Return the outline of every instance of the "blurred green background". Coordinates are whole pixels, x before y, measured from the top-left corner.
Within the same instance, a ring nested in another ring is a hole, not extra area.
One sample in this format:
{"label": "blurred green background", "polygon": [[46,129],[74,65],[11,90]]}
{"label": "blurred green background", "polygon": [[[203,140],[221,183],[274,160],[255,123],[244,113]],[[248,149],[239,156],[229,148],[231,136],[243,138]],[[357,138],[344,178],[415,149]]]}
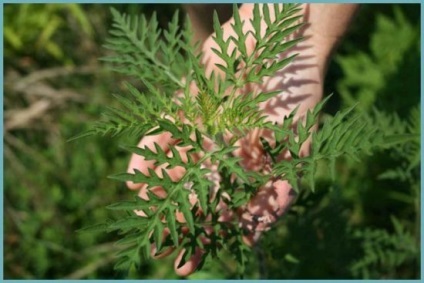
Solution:
{"label": "blurred green background", "polygon": [[[116,235],[76,233],[79,228],[104,221],[114,215],[104,207],[119,200],[133,198],[125,186],[107,179],[109,174],[125,171],[129,156],[119,148],[119,144],[138,142],[128,138],[114,139],[93,137],[67,142],[69,138],[87,129],[90,123],[98,119],[103,107],[116,103],[110,94],[121,90],[124,77],[109,72],[97,59],[106,53],[102,46],[111,22],[110,5],[92,4],[5,4],[4,9],[4,278],[9,279],[116,279],[125,277],[113,271]],[[336,182],[331,182],[325,169],[317,174],[318,190],[313,194],[304,190],[290,211],[261,241],[252,254],[246,278],[285,279],[420,278],[420,145],[418,141],[377,153],[356,163],[346,160],[338,161]],[[360,109],[372,114],[374,107],[398,118],[381,117],[382,125],[388,132],[420,132],[420,5],[369,4],[362,6],[348,34],[341,44],[330,66],[326,80],[325,94],[335,93],[326,110],[334,114],[338,109],[357,103]],[[222,254],[220,260],[206,262],[203,270],[189,277],[193,279],[236,279],[236,264],[228,254]],[[147,262],[138,270],[131,271],[128,278],[178,278],[173,271],[172,258]],[[112,5],[121,11],[151,15],[156,9],[160,25],[164,28],[178,5],[138,5]]]}

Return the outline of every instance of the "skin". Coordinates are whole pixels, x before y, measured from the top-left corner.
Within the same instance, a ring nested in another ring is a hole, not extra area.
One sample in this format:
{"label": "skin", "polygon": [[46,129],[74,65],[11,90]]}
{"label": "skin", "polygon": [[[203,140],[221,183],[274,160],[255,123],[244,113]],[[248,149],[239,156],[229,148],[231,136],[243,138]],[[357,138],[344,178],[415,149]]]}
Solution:
{"label": "skin", "polygon": [[[305,26],[297,35],[306,38],[288,53],[280,56],[286,56],[296,53],[300,53],[290,66],[280,71],[271,78],[265,79],[262,85],[248,85],[238,94],[242,95],[244,91],[267,91],[280,90],[280,94],[259,106],[269,120],[278,122],[298,105],[297,120],[305,114],[307,110],[312,108],[322,99],[323,87],[323,81],[329,59],[337,44],[345,32],[358,6],[354,4],[305,4],[302,6]],[[261,233],[286,212],[295,197],[295,193],[286,181],[275,179],[265,184],[251,200],[244,211],[225,211],[222,221],[237,218],[243,227],[251,232],[245,238],[245,242],[251,245],[258,240]],[[221,61],[210,49],[217,46],[209,34],[211,19],[211,9],[201,9],[194,4],[185,7],[193,23],[196,38],[203,41],[203,62],[207,73],[218,72],[215,65]],[[264,137],[272,144],[272,133],[257,130],[251,132],[236,143],[239,147],[233,154],[242,158],[241,165],[247,170],[265,170],[268,165],[258,137]],[[193,257],[181,267],[177,268],[182,256],[182,251],[178,254],[175,260],[175,272],[181,276],[186,276],[192,273],[200,261],[202,250],[198,249]],[[137,146],[154,148],[152,144],[157,143],[163,150],[168,151],[168,146],[174,142],[169,133],[144,137]],[[138,155],[132,155],[127,171],[133,173],[135,169],[147,174],[149,168],[154,169],[159,175],[161,168],[155,168],[153,161],[147,161]],[[252,16],[253,4],[242,4],[239,9],[241,19],[246,23],[246,30],[250,29],[249,20]],[[135,184],[128,181],[127,186],[133,190],[138,190],[140,198],[147,199],[146,184]],[[172,179],[177,180],[184,174],[183,168],[177,167],[166,171]],[[222,25],[225,35],[230,36],[232,32],[231,26],[232,18]],[[248,38],[246,47],[252,51],[254,43],[253,38]],[[301,148],[301,154],[307,155],[309,150],[308,142]],[[164,196],[165,192],[159,187],[152,190],[159,196]],[[262,216],[265,221],[259,222],[253,220],[251,215]],[[180,152],[183,157],[189,148],[180,148]],[[173,250],[169,250],[162,253],[159,257],[167,256]],[[177,214],[177,220],[184,221],[183,216]],[[219,176],[216,176],[216,186],[219,187]],[[286,155],[280,156],[280,160],[291,157]],[[192,196],[192,203],[196,202],[196,196]],[[227,209],[222,204],[221,209]],[[269,11],[273,14],[272,6]],[[197,90],[193,87],[193,94]]]}

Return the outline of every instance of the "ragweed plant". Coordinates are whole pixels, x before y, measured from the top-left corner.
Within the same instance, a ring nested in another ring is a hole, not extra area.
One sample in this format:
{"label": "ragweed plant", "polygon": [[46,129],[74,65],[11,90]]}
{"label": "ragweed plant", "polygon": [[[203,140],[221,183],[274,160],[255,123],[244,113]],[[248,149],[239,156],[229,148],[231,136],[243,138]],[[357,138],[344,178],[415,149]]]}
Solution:
{"label": "ragweed plant", "polygon": [[[123,246],[116,268],[127,269],[140,264],[141,258],[150,258],[153,243],[156,255],[171,247],[184,251],[181,267],[200,247],[203,251],[202,262],[208,257],[216,257],[222,249],[232,252],[243,274],[250,248],[241,240],[245,232],[236,219],[232,221],[220,221],[224,211],[218,208],[224,203],[228,210],[242,210],[257,191],[271,179],[287,180],[296,192],[300,190],[299,179],[307,180],[310,188],[314,190],[314,175],[318,160],[328,160],[332,169],[338,156],[346,156],[356,159],[358,155],[403,139],[398,136],[387,137],[369,120],[349,108],[328,119],[318,132],[313,131],[327,98],[300,118],[296,118],[296,109],[276,123],[267,120],[258,105],[276,96],[280,91],[259,91],[237,95],[247,84],[258,84],[290,64],[297,55],[282,57],[303,38],[296,38],[296,33],[302,26],[299,4],[274,5],[272,14],[268,5],[255,5],[251,22],[252,30],[246,32],[236,6],[234,10],[233,36],[226,37],[215,13],[214,18],[214,40],[218,47],[212,50],[224,62],[215,66],[221,73],[207,74],[202,63],[202,54],[197,53],[198,45],[192,43],[192,31],[188,21],[180,29],[178,14],[174,16],[167,30],[161,31],[154,15],[149,21],[144,16],[132,17],[112,10],[114,21],[106,47],[115,54],[102,59],[111,64],[115,71],[135,78],[144,85],[143,92],[127,82],[127,94],[115,96],[124,107],[108,109],[103,120],[97,123],[88,134],[149,136],[169,132],[173,141],[167,152],[157,144],[152,147],[124,146],[129,152],[153,161],[161,170],[138,171],[113,175],[114,180],[146,184],[147,199],[136,196],[133,201],[120,202],[110,205],[109,209],[126,211],[128,216],[89,228],[120,232],[122,237],[118,244]],[[272,131],[274,142],[260,139],[270,168],[259,172],[246,170],[240,165],[241,158],[234,155],[238,141],[250,131],[257,129]],[[166,170],[180,167],[184,173],[179,179],[171,178]],[[301,146],[311,141],[309,156],[301,155]],[[252,52],[248,51],[245,40],[252,35],[255,42]],[[160,196],[153,190],[158,187],[163,188],[164,194]],[[212,177],[219,174],[219,190]],[[291,155],[289,159],[278,160],[283,153]],[[180,153],[180,148],[187,148],[187,153]],[[179,221],[177,215],[183,215],[184,221]],[[143,211],[141,216],[134,211]]]}

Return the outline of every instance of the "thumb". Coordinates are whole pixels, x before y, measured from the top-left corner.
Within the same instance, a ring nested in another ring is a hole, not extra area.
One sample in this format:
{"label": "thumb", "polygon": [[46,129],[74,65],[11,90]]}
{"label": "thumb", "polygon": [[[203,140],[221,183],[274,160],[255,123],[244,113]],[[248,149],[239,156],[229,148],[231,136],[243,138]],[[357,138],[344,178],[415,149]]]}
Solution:
{"label": "thumb", "polygon": [[[202,47],[203,55],[202,62],[205,67],[205,72],[208,77],[213,72],[217,75],[222,75],[224,74],[222,70],[216,67],[217,64],[225,64],[223,60],[215,53],[214,54],[213,49],[218,49],[216,50],[221,51],[218,45],[215,41],[216,33],[213,33],[209,38],[208,37]],[[247,33],[247,38],[245,42],[246,46],[247,53],[251,54],[254,48],[254,37],[247,31],[252,30],[252,26],[249,19],[253,16],[253,4],[244,4],[240,7],[239,12],[240,19],[243,23],[244,20],[243,31],[245,33]],[[233,17],[231,19],[222,25],[223,39],[227,40],[231,37],[238,38],[232,26],[235,21]],[[227,51],[227,54],[230,55],[236,47],[235,43],[232,40],[229,44]]]}

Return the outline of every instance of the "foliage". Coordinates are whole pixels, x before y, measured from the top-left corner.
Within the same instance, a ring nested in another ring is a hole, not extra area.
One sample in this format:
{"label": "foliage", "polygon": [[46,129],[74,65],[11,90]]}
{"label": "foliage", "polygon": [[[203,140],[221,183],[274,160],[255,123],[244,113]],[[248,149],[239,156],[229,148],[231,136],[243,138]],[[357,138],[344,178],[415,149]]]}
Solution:
{"label": "foliage", "polygon": [[418,266],[420,253],[420,249],[418,237],[419,225],[419,219],[418,215],[420,210],[419,199],[420,192],[419,188],[420,184],[419,180],[420,158],[420,140],[418,135],[420,131],[419,112],[419,107],[411,108],[409,123],[401,123],[398,119],[396,124],[382,116],[377,120],[382,122],[389,121],[393,123],[386,124],[385,128],[402,133],[408,132],[417,134],[417,137],[411,142],[395,148],[393,151],[394,158],[399,165],[394,168],[391,168],[379,175],[379,179],[397,181],[405,184],[410,189],[403,191],[394,191],[390,193],[391,197],[406,203],[415,209],[415,222],[409,223],[402,222],[394,216],[391,216],[391,220],[394,230],[393,232],[382,229],[373,229],[369,228],[355,231],[354,237],[360,239],[364,254],[362,258],[353,263],[351,269],[355,277],[366,278],[377,278],[381,277],[392,278],[400,267],[407,265]]}
{"label": "foliage", "polygon": [[[361,101],[360,107],[368,111],[374,106],[382,107],[390,111],[396,111],[403,116],[407,115],[409,101],[403,99],[401,94],[405,93],[405,85],[408,85],[408,89],[413,93],[419,93],[419,86],[415,83],[419,78],[419,59],[420,49],[418,40],[420,31],[419,26],[412,24],[401,11],[399,7],[394,7],[394,18],[379,13],[376,18],[376,30],[371,36],[369,42],[369,51],[354,50],[348,55],[341,55],[336,58],[344,72],[345,78],[341,80],[337,83],[340,94],[343,98],[344,104],[348,106],[354,105],[358,100]],[[419,95],[413,97],[418,104]]]}
{"label": "foliage", "polygon": [[389,233],[388,231],[381,229],[366,229],[362,231],[359,230],[355,232],[353,236],[361,240],[364,256],[359,260],[353,263],[351,269],[354,276],[367,279],[381,277],[382,273],[385,278],[392,278],[396,271],[396,269],[405,264],[412,264],[417,265],[417,261],[419,252],[415,238],[395,217],[391,218],[394,228],[394,233]]}
{"label": "foliage", "polygon": [[[82,30],[85,35],[92,36],[93,32],[92,26],[87,16],[80,5],[76,4],[44,4],[40,5],[22,4],[18,5],[14,4],[9,4],[5,6],[5,22],[7,23],[4,28],[5,50],[6,56],[14,52],[25,53],[32,50],[39,54],[44,54],[61,61],[69,61],[70,58],[66,56],[66,52],[56,39],[60,33],[66,30],[67,21],[66,14],[68,13],[71,19],[77,25],[76,29]],[[34,43],[34,49],[28,49],[27,45]]]}
{"label": "foliage", "polygon": [[[374,149],[387,147],[411,139],[409,135],[388,135],[376,126],[375,122],[359,113],[354,113],[352,107],[338,113],[332,118],[327,120],[317,134],[311,131],[326,100],[320,103],[303,117],[303,121],[294,121],[297,108],[278,125],[265,120],[258,107],[259,103],[275,96],[277,92],[263,92],[237,96],[238,91],[249,83],[260,83],[263,79],[290,64],[294,56],[281,59],[275,56],[291,49],[300,39],[281,40],[294,33],[301,26],[298,5],[287,5],[282,8],[274,4],[275,20],[271,21],[268,5],[263,5],[262,11],[256,4],[251,22],[254,30],[252,34],[256,43],[252,54],[247,52],[245,43],[248,33],[243,31],[243,25],[235,5],[233,30],[236,37],[225,38],[216,14],[214,18],[214,40],[220,48],[212,50],[225,63],[216,65],[223,72],[223,76],[206,74],[191,42],[191,30],[188,22],[182,30],[178,29],[178,14],[175,14],[167,29],[163,33],[163,41],[155,17],[148,22],[144,16],[130,17],[113,10],[114,22],[106,47],[117,53],[102,60],[112,64],[115,71],[135,77],[145,85],[146,92],[142,93],[128,83],[129,99],[123,95],[115,96],[125,109],[109,109],[104,120],[99,123],[88,133],[147,136],[164,132],[170,132],[176,143],[168,145],[171,156],[156,144],[151,148],[125,147],[128,151],[142,156],[147,160],[154,160],[156,166],[162,166],[161,172],[149,169],[148,174],[138,171],[113,175],[113,179],[147,184],[147,200],[136,197],[134,201],[121,202],[111,205],[110,209],[128,211],[128,216],[89,228],[94,230],[118,231],[125,236],[118,243],[125,246],[115,267],[119,269],[127,270],[140,265],[140,255],[144,258],[149,258],[152,243],[156,245],[156,255],[170,247],[185,250],[181,266],[200,247],[205,251],[202,261],[209,257],[214,258],[221,249],[228,249],[236,257],[242,275],[246,267],[248,247],[242,241],[243,229],[236,223],[223,223],[218,220],[224,213],[216,208],[222,199],[231,209],[242,209],[253,194],[271,178],[280,178],[288,181],[295,190],[299,192],[298,177],[306,179],[313,192],[317,163],[322,160],[328,160],[333,173],[338,156],[345,156],[358,160],[358,155],[371,153]],[[230,153],[236,149],[233,143],[241,138],[249,131],[257,128],[271,130],[275,133],[276,144],[272,147],[267,141],[262,140],[264,149],[271,159],[271,172],[251,172],[243,170],[238,162],[241,160]],[[214,172],[201,164],[207,161],[218,166],[220,185],[215,197],[212,193],[214,185],[211,178]],[[166,170],[176,167],[183,168],[183,176],[177,180],[171,179]],[[306,157],[300,155],[301,146],[312,136],[311,154]],[[284,151],[290,152],[291,159],[281,162],[275,162]],[[186,162],[177,148],[190,147]],[[151,189],[162,187],[166,193],[165,197],[158,196]],[[204,146],[206,140],[211,140],[214,144],[212,151]],[[182,213],[185,222],[176,221],[175,213]],[[176,102],[170,97],[178,91],[183,92]],[[194,98],[190,88],[194,84],[199,89]],[[223,137],[229,131],[233,138],[227,143]],[[266,30],[261,32],[262,19],[268,24]],[[199,199],[193,204],[189,200],[194,193]],[[209,244],[204,244],[199,237],[207,238]],[[142,211],[144,216],[135,215],[133,211]],[[169,229],[169,235],[164,236],[164,229]],[[242,188],[242,197],[239,191],[233,188]],[[230,198],[221,198],[225,192]],[[226,237],[216,232],[222,230]],[[230,44],[234,44],[234,49],[230,49]],[[185,74],[185,80],[179,80]]]}
{"label": "foliage", "polygon": [[[369,193],[364,196],[369,198],[378,195],[384,196],[380,202],[387,204],[398,209],[387,211],[387,216],[391,215],[391,223],[385,218],[378,221],[373,228],[353,229],[354,234],[361,243],[362,256],[352,263],[351,271],[356,278],[410,278],[413,271],[419,269],[420,248],[419,239],[420,206],[419,202],[420,190],[420,176],[421,156],[419,136],[420,132],[419,81],[419,24],[404,15],[399,6],[393,8],[393,16],[379,14],[376,18],[375,32],[370,37],[370,53],[357,52],[348,56],[340,56],[338,59],[346,75],[344,79],[339,81],[340,92],[344,95],[344,103],[350,104],[352,100],[368,101],[363,104],[365,108],[376,116],[377,125],[387,133],[394,133],[398,134],[411,133],[415,134],[417,138],[408,143],[394,147],[390,150],[380,154],[379,161],[380,172],[375,174],[375,182],[369,186],[374,189],[374,193]],[[362,209],[369,209],[372,205],[376,211],[380,210],[381,205],[369,203],[369,208],[365,201]],[[389,113],[396,111],[397,115],[377,114],[376,107],[383,109]],[[358,62],[362,62],[361,72],[358,72]],[[388,224],[382,226],[381,221]],[[384,194],[379,192],[384,189]]]}
{"label": "foliage", "polygon": [[[333,65],[330,69],[328,83],[336,80],[338,88],[336,93],[343,93],[340,104],[350,106],[359,102],[357,107],[367,111],[365,115],[371,118],[386,135],[411,133],[416,137],[408,143],[396,145],[374,154],[372,158],[365,158],[356,164],[342,159],[337,162],[338,173],[334,184],[329,184],[327,170],[318,171],[316,177],[318,183],[315,195],[303,191],[289,213],[276,230],[262,241],[262,249],[266,251],[265,262],[267,278],[305,279],[352,278],[388,279],[395,278],[419,278],[420,246],[420,173],[421,161],[420,142],[419,73],[417,68],[420,56],[416,49],[417,39],[415,31],[419,31],[419,22],[414,19],[404,6],[379,6],[378,14],[371,6],[363,5],[354,25],[353,30],[342,44],[341,51],[337,57],[340,66]],[[283,250],[299,259],[298,264],[277,260]],[[358,44],[364,37],[363,30],[375,26],[367,36],[373,43],[374,48],[368,51],[368,41],[364,41],[365,45]],[[398,51],[397,46],[384,43],[388,40],[397,42],[406,39],[401,43],[410,47]],[[375,60],[381,54],[378,45],[384,50],[389,50],[390,59]],[[335,76],[338,66],[342,75]],[[378,83],[379,87],[372,87]]]}
{"label": "foliage", "polygon": [[[85,121],[94,119],[98,115],[100,102],[114,104],[109,100],[92,94],[105,92],[116,86],[110,84],[110,74],[98,71],[96,64],[90,65],[99,55],[95,49],[86,49],[81,46],[81,42],[89,42],[94,46],[99,45],[90,34],[80,31],[78,23],[73,29],[72,24],[74,20],[72,12],[66,18],[67,4],[5,4],[4,25],[32,35],[24,38],[24,50],[10,49],[6,43],[4,73],[4,124],[14,117],[21,118],[21,127],[5,128],[3,149],[4,157],[4,278],[11,279],[65,279],[120,277],[109,271],[116,248],[113,243],[116,238],[88,234],[80,235],[75,232],[80,227],[110,217],[111,213],[101,208],[118,197],[123,188],[109,182],[105,176],[126,166],[127,158],[123,151],[112,150],[113,146],[118,148],[118,141],[113,141],[107,144],[100,139],[93,139],[91,143],[78,142],[67,143],[68,138],[81,130]],[[62,25],[49,40],[56,43],[65,53],[65,57],[59,60],[37,49],[35,34],[39,31],[37,23],[29,26],[28,21],[38,20],[42,21],[48,12],[62,18]],[[107,9],[76,4],[77,8],[88,15],[91,7],[90,20],[100,18],[100,26],[94,23],[92,28],[102,35],[102,26],[106,20],[101,14],[107,15]],[[45,103],[50,106],[39,113],[33,106]],[[78,65],[74,68],[68,68],[68,59]],[[25,119],[28,113],[32,114],[29,119]],[[16,87],[26,84],[25,88]],[[28,18],[21,16],[25,12]]]}
{"label": "foliage", "polygon": [[[83,32],[77,20],[59,4],[4,4],[4,27],[13,26],[18,31],[35,32],[35,24],[29,28],[25,22],[14,23],[25,5],[30,16],[41,15],[49,10],[39,7],[58,5],[54,9],[63,20],[61,26],[51,38],[78,69],[92,63],[90,72],[78,73],[68,69],[66,74],[43,78],[47,67],[57,74],[69,61],[54,58],[45,51],[36,49],[37,38],[26,41],[24,50],[13,49],[5,40],[4,81],[4,121],[44,99],[59,101],[40,116],[28,121],[25,127],[4,131],[4,279],[123,279],[179,279],[173,269],[173,257],[142,262],[139,270],[132,269],[128,276],[114,271],[115,254],[122,248],[113,244],[122,237],[116,233],[75,233],[80,228],[109,219],[119,219],[127,214],[103,208],[109,204],[129,197],[125,184],[108,180],[105,176],[124,170],[128,162],[129,153],[120,148],[119,144],[134,144],[140,137],[123,135],[114,139],[94,138],[65,142],[86,127],[87,122],[97,119],[104,106],[122,109],[115,98],[102,94],[113,92],[132,97],[121,76],[105,72],[96,62],[102,51],[100,47],[112,21],[108,5],[97,4],[85,5],[77,4],[84,12],[95,32],[91,35]],[[289,211],[261,240],[257,247],[247,254],[245,277],[255,279],[339,279],[362,278],[366,271],[372,279],[417,279],[420,275],[420,140],[396,145],[355,162],[337,158],[335,181],[331,181],[326,162],[318,161],[316,168],[314,194],[308,188],[308,182],[302,182],[297,199]],[[367,109],[361,119],[370,115],[386,135],[411,133],[415,135],[421,131],[419,122],[420,110],[417,106],[420,96],[419,10],[419,5],[364,4],[335,55],[352,63],[344,64],[338,59],[329,66],[325,93],[336,93],[324,106],[325,112],[359,103],[354,109]],[[201,270],[191,275],[188,279],[235,279],[238,273],[236,260],[230,252],[222,250],[217,258],[207,257]],[[115,8],[121,12],[145,14],[148,21],[156,9],[159,29],[166,29],[178,5],[116,4]],[[384,254],[394,253],[405,259],[400,265],[392,265],[379,259],[354,270],[352,268],[373,253],[378,257],[380,249]],[[54,90],[43,95],[33,93],[39,86],[31,83],[23,92],[9,86],[34,77]],[[397,239],[396,245],[376,241],[383,236],[365,237],[365,233],[383,235],[387,239]],[[131,82],[139,92],[151,94],[135,77]],[[403,232],[399,235],[391,220],[391,215],[399,222]],[[369,94],[376,103],[370,104],[367,96],[356,95],[373,88]],[[389,60],[380,57],[378,49],[389,51]],[[75,98],[60,100],[70,92],[81,94]],[[376,88],[372,79],[356,79],[365,74],[379,82]],[[385,39],[374,41],[373,52],[369,44],[374,37]],[[373,105],[377,108],[383,120],[373,113]],[[359,53],[368,58],[357,63]],[[404,248],[413,244],[415,252]],[[355,101],[348,100],[344,92],[353,97]],[[399,51],[397,45],[408,46]],[[358,115],[353,109],[350,115]]]}

